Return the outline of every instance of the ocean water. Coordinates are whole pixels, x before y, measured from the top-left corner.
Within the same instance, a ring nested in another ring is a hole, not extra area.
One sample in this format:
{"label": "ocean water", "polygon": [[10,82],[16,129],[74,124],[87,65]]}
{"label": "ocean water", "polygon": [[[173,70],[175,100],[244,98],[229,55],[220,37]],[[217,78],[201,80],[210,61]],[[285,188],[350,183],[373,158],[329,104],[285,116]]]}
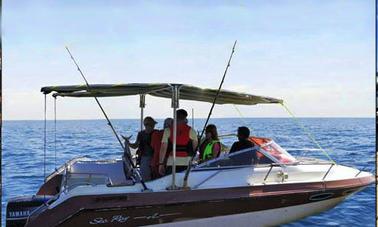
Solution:
{"label": "ocean water", "polygon": [[[15,196],[35,194],[39,187],[43,182],[44,171],[43,166],[43,132],[44,126],[43,121],[4,121],[2,133],[2,225],[4,226],[6,203],[8,199]],[[73,120],[71,121],[57,121],[55,134],[53,121],[47,121],[47,156],[46,169],[47,175],[70,159],[79,156],[87,156],[94,159],[104,159],[121,158],[122,151],[117,141],[104,120]],[[333,118],[303,118],[299,121],[311,131],[317,140],[329,153],[332,158],[340,164],[352,166],[375,173],[375,119]],[[279,144],[293,154],[304,156],[326,158],[291,118],[265,118],[227,119],[213,119],[209,122],[216,124],[220,135],[224,134],[235,133],[237,128],[242,125],[246,125],[251,128],[253,135],[273,138]],[[371,185],[364,190],[347,199],[341,204],[331,210],[285,225],[294,227],[303,226],[375,226],[375,185]],[[139,120],[113,120],[116,130],[123,135],[134,135],[134,139],[139,127]],[[195,122],[195,128],[201,130],[204,120],[199,118]],[[231,137],[224,137],[221,142],[230,145],[235,138]],[[160,118],[157,128],[163,126]]]}

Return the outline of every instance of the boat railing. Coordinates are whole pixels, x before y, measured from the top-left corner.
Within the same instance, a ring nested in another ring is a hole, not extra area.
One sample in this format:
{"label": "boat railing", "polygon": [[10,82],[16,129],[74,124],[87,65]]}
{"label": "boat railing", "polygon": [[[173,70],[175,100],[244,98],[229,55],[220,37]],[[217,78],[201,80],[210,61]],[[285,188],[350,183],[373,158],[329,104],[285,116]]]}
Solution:
{"label": "boat railing", "polygon": [[[360,175],[360,174],[366,170],[367,170],[368,166],[364,166],[360,169],[357,165],[349,163],[343,163],[344,166],[347,166],[355,169],[359,171],[355,174],[354,178],[355,177],[356,177]],[[369,169],[368,171],[370,172]]]}
{"label": "boat railing", "polygon": [[361,174],[364,170],[366,170],[367,167],[364,167],[360,170],[359,171],[354,177],[356,177]]}
{"label": "boat railing", "polygon": [[79,156],[81,157],[76,157],[71,159],[65,163],[60,166],[59,168],[55,168],[55,170],[49,175],[45,178],[47,180],[45,180],[46,182],[51,179],[51,178],[57,174],[61,173],[62,172],[67,169],[67,167],[71,166],[73,164],[78,161],[84,160],[88,157],[86,156]]}
{"label": "boat railing", "polygon": [[324,181],[327,176],[335,164],[336,163],[331,163],[331,164],[327,171],[323,177],[322,180]]}
{"label": "boat railing", "polygon": [[[282,166],[286,167],[288,166],[307,165],[329,165],[333,163],[329,162],[309,162],[309,163],[297,161],[298,162],[288,163],[265,163],[263,164],[259,163],[255,164],[239,165],[216,166],[209,166],[208,163],[202,163],[197,166],[197,168],[193,168],[192,171],[205,171],[210,170],[229,169],[244,168],[248,167],[259,168],[273,167],[278,166]],[[227,158],[229,157],[224,157]]]}
{"label": "boat railing", "polygon": [[[285,173],[284,169],[289,166],[304,165],[314,165],[314,163],[302,163],[296,162],[298,163],[289,163],[285,164],[277,163],[273,163],[269,164],[270,167],[266,173],[264,178],[263,180],[263,184],[265,184],[272,171],[273,168],[276,167],[280,167],[281,169],[281,170],[278,174],[278,176],[282,177],[282,182],[289,177],[287,173]],[[316,163],[316,165],[330,165],[325,174],[323,175],[322,180],[323,182],[329,174],[331,170],[336,164],[334,163],[319,162],[321,163]],[[255,166],[255,168],[265,168],[268,166],[266,165],[262,166]],[[362,172],[362,170],[356,175],[356,176]]]}
{"label": "boat railing", "polygon": [[275,167],[282,167],[282,166],[276,163],[272,163],[271,165],[270,163],[270,167],[265,176],[263,180],[263,183],[265,183],[267,179],[271,172],[272,168],[273,170],[273,167],[277,166]]}

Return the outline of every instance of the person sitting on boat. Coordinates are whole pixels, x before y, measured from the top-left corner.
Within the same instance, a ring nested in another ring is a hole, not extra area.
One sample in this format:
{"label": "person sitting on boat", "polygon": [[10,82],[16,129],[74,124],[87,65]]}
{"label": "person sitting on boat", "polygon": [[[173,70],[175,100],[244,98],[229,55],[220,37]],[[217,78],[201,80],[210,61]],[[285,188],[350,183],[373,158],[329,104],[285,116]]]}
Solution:
{"label": "person sitting on boat", "polygon": [[[231,153],[245,149],[250,148],[252,148],[256,145],[251,141],[249,140],[250,132],[250,131],[247,127],[243,126],[238,128],[237,137],[238,137],[238,141],[233,143],[229,152],[230,153]],[[253,152],[253,162],[256,163],[257,163],[258,159],[256,152]]]}
{"label": "person sitting on boat", "polygon": [[161,145],[161,141],[163,136],[164,131],[166,128],[170,128],[173,124],[173,119],[171,118],[166,118],[164,122],[164,125],[162,130],[159,130],[152,134],[151,141],[151,145],[154,151],[153,157],[151,161],[152,179],[155,179],[161,177],[161,176],[159,173],[159,157]]}
{"label": "person sitting on boat", "polygon": [[[153,129],[157,123],[152,117],[149,116],[144,118],[143,122],[145,129],[139,132],[136,139],[135,143],[130,143],[129,141],[129,146],[134,149],[138,148],[137,152],[138,156],[141,174],[144,181],[148,181],[151,180],[151,168],[150,164],[153,156],[153,149],[151,145],[151,138],[153,134],[158,130]],[[125,141],[129,139],[124,137]]]}
{"label": "person sitting on boat", "polygon": [[[197,133],[187,124],[187,118],[188,114],[184,109],[180,109],[176,111],[177,120],[176,143],[176,159],[175,163],[177,172],[184,171],[187,167],[191,158],[195,153],[198,143]],[[169,128],[165,128],[161,144],[159,160],[159,172],[161,175],[168,174],[172,171],[173,156],[172,152],[173,146],[173,125]],[[167,169],[164,167],[167,166]]]}
{"label": "person sitting on boat", "polygon": [[205,139],[200,146],[199,153],[200,151],[200,162],[204,162],[211,159],[219,157],[221,150],[221,144],[219,140],[216,126],[213,124],[209,124],[206,128],[205,133],[206,131],[206,137]]}

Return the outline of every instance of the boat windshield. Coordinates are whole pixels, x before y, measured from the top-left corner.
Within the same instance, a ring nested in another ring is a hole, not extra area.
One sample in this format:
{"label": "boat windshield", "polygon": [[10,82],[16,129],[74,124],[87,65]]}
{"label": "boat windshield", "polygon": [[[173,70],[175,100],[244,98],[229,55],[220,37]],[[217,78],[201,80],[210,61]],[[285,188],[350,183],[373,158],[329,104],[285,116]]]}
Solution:
{"label": "boat windshield", "polygon": [[[258,152],[258,156],[264,154],[265,158],[267,156],[275,162],[277,163],[284,164],[289,164],[297,162],[297,160],[284,149],[272,140],[268,139],[265,140],[269,140],[265,143],[259,145],[261,149],[259,150],[262,152]],[[264,138],[257,138],[260,139],[266,139]],[[261,159],[263,157],[260,157],[260,161]]]}
{"label": "boat windshield", "polygon": [[[255,165],[276,163],[281,164],[288,164],[295,163],[298,161],[281,147],[272,140],[267,138],[251,137],[250,140],[257,145],[251,148],[244,149],[233,153],[228,153],[224,154],[217,158],[206,162],[199,165],[198,168],[215,167],[225,167],[247,165]],[[257,156],[258,160],[253,159]]]}

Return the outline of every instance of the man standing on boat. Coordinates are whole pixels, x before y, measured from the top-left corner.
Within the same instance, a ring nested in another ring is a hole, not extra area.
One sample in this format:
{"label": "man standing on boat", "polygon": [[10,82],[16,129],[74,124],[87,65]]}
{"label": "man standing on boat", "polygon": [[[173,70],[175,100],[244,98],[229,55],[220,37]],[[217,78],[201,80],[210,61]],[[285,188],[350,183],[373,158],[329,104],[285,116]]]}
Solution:
{"label": "man standing on boat", "polygon": [[[152,173],[151,172],[151,168],[150,164],[153,157],[153,153],[154,153],[151,143],[152,134],[156,131],[154,128],[157,123],[153,118],[148,116],[148,117],[144,118],[143,124],[144,124],[145,129],[139,132],[136,140],[135,143],[129,143],[130,147],[135,149],[138,148],[137,152],[138,156],[141,174],[144,181],[147,181],[151,180]],[[124,138],[125,140],[129,138]]]}
{"label": "man standing on boat", "polygon": [[[183,171],[187,168],[192,156],[195,155],[195,150],[198,144],[198,140],[196,132],[187,124],[187,118],[188,114],[184,109],[180,109],[176,111],[177,119],[176,147],[176,159],[175,163],[177,172]],[[159,173],[162,175],[166,174],[170,174],[172,170],[173,158],[172,150],[173,148],[173,125],[169,128],[165,128],[162,140],[159,159]]]}

